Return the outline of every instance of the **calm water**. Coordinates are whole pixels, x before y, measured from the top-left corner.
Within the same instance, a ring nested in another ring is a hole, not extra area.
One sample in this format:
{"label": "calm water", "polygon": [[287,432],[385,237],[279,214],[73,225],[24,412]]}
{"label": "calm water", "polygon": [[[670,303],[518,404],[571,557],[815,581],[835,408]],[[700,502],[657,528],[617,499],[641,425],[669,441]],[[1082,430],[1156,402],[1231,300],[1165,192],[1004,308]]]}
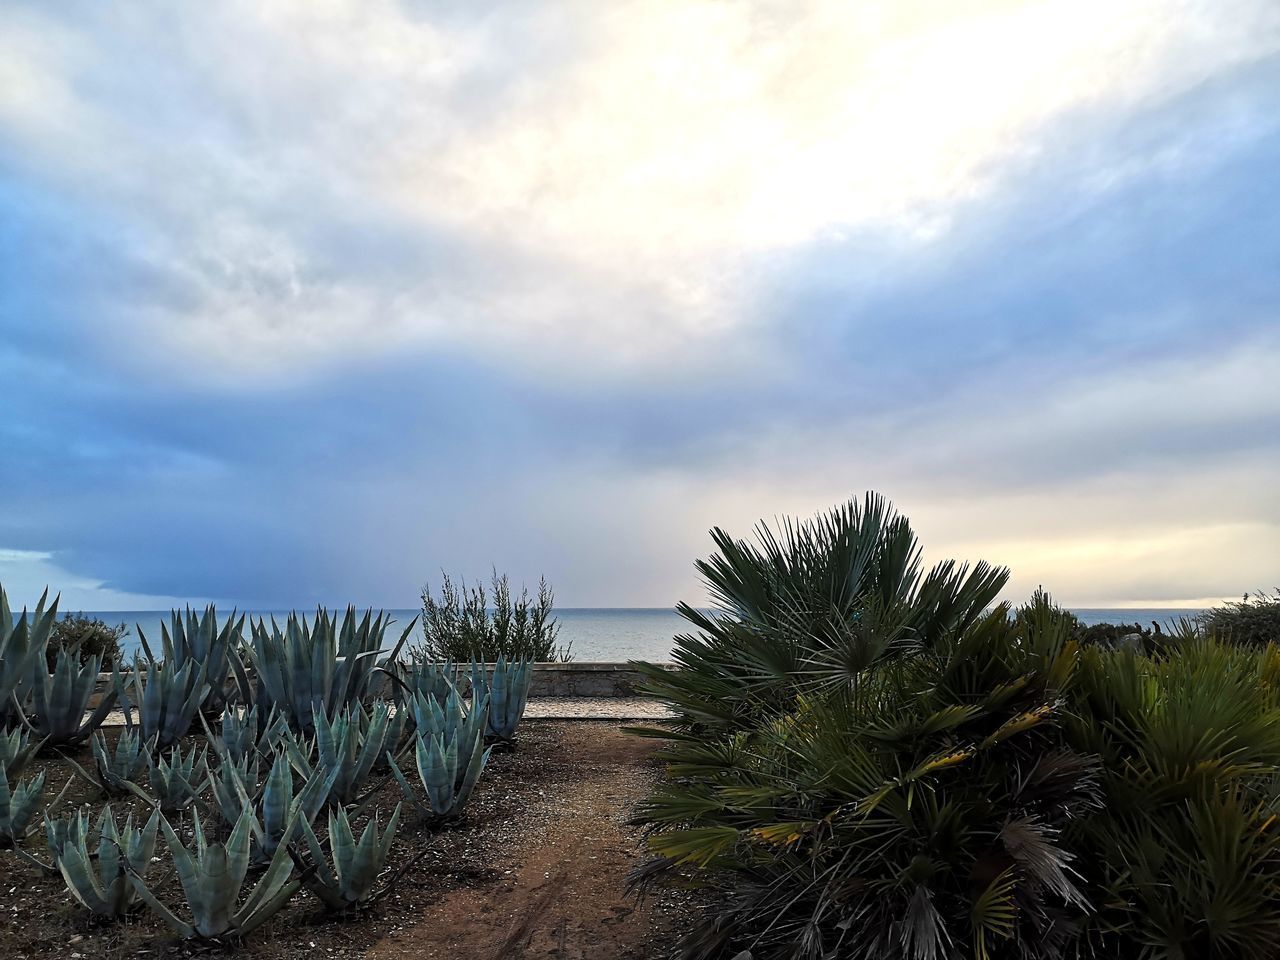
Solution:
{"label": "calm water", "polygon": [[[686,630],[686,622],[671,610],[660,608],[607,609],[603,608],[557,609],[556,614],[561,624],[560,643],[570,644],[574,659],[581,661],[622,661],[633,659],[661,661],[669,659],[673,636]],[[1148,609],[1079,609],[1074,612],[1087,624],[1106,622],[1140,623],[1148,629],[1153,620],[1166,627],[1180,617],[1192,616],[1201,611],[1185,609],[1152,608]],[[111,623],[126,623],[130,633],[121,643],[127,657],[138,647],[136,624],[140,625],[153,649],[159,649],[160,623],[168,620],[168,613],[161,611],[119,611],[88,614]],[[388,613],[400,625],[406,624],[417,614],[417,610],[395,610]],[[251,611],[251,618],[274,615],[282,622],[288,611]],[[398,638],[401,628],[393,626],[388,633]],[[422,637],[415,627],[409,643]]]}

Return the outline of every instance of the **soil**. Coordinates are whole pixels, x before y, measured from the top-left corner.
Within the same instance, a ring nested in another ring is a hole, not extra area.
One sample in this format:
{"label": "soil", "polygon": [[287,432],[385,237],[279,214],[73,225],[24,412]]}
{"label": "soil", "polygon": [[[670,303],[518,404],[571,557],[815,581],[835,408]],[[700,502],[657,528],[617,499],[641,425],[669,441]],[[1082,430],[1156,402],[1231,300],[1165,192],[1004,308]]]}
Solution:
{"label": "soil", "polygon": [[[671,956],[675,942],[703,906],[695,894],[660,889],[639,902],[625,890],[627,874],[643,857],[637,831],[626,823],[634,804],[646,794],[661,772],[652,743],[624,733],[615,722],[526,721],[516,752],[493,754],[460,827],[437,832],[419,828],[408,817],[397,836],[389,872],[415,855],[422,857],[400,877],[392,892],[368,913],[338,918],[325,914],[306,890],[240,946],[222,947],[179,942],[145,909],[120,923],[95,923],[67,894],[59,877],[45,875],[11,851],[0,850],[0,957],[15,960],[181,957],[222,951],[255,960],[303,958],[397,960],[416,958],[556,958],[560,960],[655,960]],[[147,874],[148,885],[181,917],[187,911],[162,840],[156,850],[161,859]],[[69,776],[66,762],[56,758],[34,765],[48,768],[47,798],[54,796]],[[76,779],[63,804],[90,803],[96,813],[102,802],[91,787]],[[389,777],[375,805],[385,821],[400,795]],[[47,860],[42,830],[26,843],[31,853]],[[73,755],[82,765],[91,766],[87,750]],[[129,804],[112,802],[119,820]]]}

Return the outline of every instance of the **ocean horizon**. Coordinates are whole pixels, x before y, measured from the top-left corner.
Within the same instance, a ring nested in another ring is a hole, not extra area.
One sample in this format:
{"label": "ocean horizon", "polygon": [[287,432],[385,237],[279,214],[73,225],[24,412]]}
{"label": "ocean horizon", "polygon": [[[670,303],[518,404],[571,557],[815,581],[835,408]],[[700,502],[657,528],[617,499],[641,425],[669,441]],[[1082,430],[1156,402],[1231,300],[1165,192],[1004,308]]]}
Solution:
{"label": "ocean horizon", "polygon": [[[568,646],[574,659],[580,661],[669,660],[674,636],[688,632],[689,624],[671,608],[558,608],[554,614],[561,626],[559,644]],[[1181,618],[1189,618],[1203,612],[1203,608],[1076,608],[1071,611],[1085,623],[1138,623],[1148,628],[1154,620],[1167,630]],[[166,610],[143,611],[82,611],[87,616],[98,618],[110,624],[124,624],[129,631],[121,641],[122,651],[127,659],[141,647],[137,634],[139,626],[154,649],[160,644],[161,623],[168,624],[170,612]],[[387,635],[393,640],[398,639],[404,625],[420,613],[415,609],[386,609],[386,613],[394,622]],[[283,622],[290,610],[239,610],[250,620],[275,618]],[[423,637],[416,624],[407,643],[412,644]]]}

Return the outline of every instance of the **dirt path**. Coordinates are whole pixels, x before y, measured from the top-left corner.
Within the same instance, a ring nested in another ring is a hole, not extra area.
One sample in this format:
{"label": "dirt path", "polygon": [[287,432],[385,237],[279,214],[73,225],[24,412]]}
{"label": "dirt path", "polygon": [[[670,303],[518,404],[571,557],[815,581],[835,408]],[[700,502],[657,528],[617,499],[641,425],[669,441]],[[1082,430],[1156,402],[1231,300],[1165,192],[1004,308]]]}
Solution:
{"label": "dirt path", "polygon": [[656,771],[652,744],[627,735],[611,724],[567,724],[556,750],[539,773],[557,787],[543,790],[533,810],[527,835],[512,851],[513,862],[492,883],[454,890],[426,907],[418,920],[383,937],[365,955],[371,960],[407,960],[411,958],[471,958],[478,960],[511,960],[548,957],[558,960],[638,960],[666,956],[681,924],[682,905],[665,898],[647,899],[641,906],[625,892],[626,874],[639,857],[635,830],[625,824],[633,804],[650,790]]}

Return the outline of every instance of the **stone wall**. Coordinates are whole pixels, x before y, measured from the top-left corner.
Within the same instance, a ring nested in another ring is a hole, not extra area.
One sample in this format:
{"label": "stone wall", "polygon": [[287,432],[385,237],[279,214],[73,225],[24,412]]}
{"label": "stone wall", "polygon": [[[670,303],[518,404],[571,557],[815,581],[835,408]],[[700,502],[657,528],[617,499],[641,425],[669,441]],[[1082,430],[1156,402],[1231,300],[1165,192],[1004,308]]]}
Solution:
{"label": "stone wall", "polygon": [[[641,675],[626,663],[608,662],[570,662],[566,663],[535,663],[534,679],[530,693],[531,697],[609,698],[634,696],[636,687],[641,681]],[[111,674],[105,672],[99,676],[91,706],[96,706],[101,696],[111,688]],[[672,664],[662,664],[665,669],[675,669]]]}

